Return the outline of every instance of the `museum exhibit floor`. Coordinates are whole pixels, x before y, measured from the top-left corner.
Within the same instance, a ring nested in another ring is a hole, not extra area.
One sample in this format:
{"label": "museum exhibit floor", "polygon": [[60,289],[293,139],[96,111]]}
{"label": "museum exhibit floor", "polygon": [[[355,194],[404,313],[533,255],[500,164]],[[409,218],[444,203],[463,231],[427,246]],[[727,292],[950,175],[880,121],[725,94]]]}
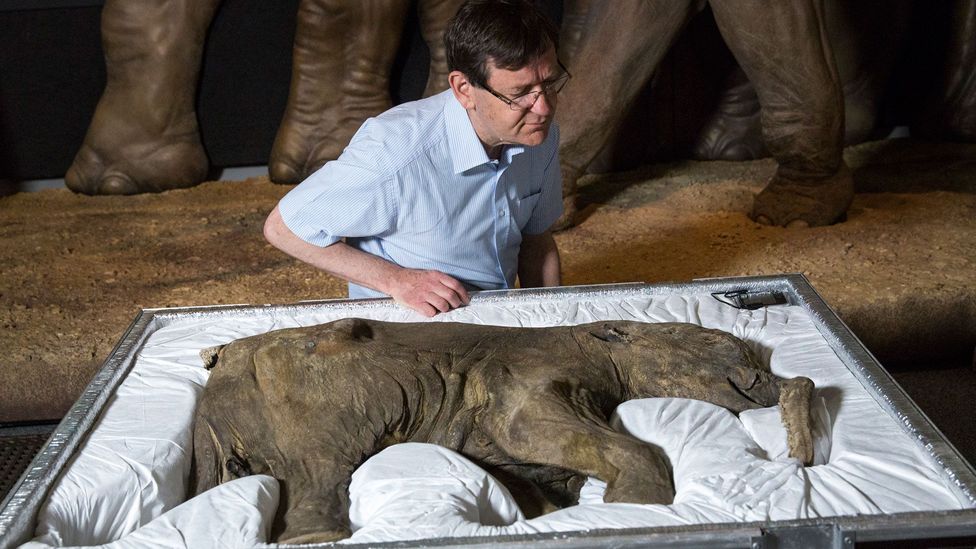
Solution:
{"label": "museum exhibit floor", "polygon": [[[976,461],[976,423],[972,419],[976,377],[972,363],[976,325],[976,147],[900,140],[864,144],[845,151],[858,180],[858,192],[846,222],[831,227],[791,230],[757,225],[746,217],[752,198],[776,168],[773,162],[685,162],[651,166],[630,172],[584,178],[581,192],[584,206],[579,226],[558,234],[565,284],[684,281],[705,277],[803,272],[823,296],[969,460]],[[58,189],[0,197],[0,344],[5,351],[0,372],[0,423],[58,418],[69,408],[140,308],[235,303],[279,303],[344,296],[345,285],[276,251],[264,242],[260,230],[266,214],[290,187],[271,184],[265,177],[239,182],[210,182],[195,188],[128,197],[86,197]]]}

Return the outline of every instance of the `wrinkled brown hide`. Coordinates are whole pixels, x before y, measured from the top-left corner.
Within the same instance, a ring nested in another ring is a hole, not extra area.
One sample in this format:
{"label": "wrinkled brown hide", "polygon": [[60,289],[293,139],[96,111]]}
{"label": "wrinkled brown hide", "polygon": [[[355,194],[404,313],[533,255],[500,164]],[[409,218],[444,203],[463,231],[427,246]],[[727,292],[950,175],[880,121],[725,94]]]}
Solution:
{"label": "wrinkled brown hide", "polygon": [[[769,3],[758,0],[711,0],[710,5],[723,38],[756,91],[762,110],[762,131],[767,149],[780,165],[770,184],[756,198],[752,216],[758,221],[778,225],[826,225],[843,217],[853,197],[853,183],[841,157],[843,132],[843,101],[839,80],[824,27],[822,3],[814,0]],[[574,222],[576,182],[619,125],[622,118],[685,24],[706,5],[703,0],[645,2],[638,0],[621,0],[613,2],[572,2],[566,8],[583,12],[571,14],[570,21],[587,21],[562,49],[573,58],[568,69],[580,77],[570,81],[561,98],[557,116],[561,126],[561,157],[566,211],[559,226]]]}
{"label": "wrinkled brown hide", "polygon": [[[157,0],[138,2],[106,0],[102,14],[102,42],[106,57],[107,83],[83,143],[65,177],[68,188],[85,194],[132,194],[196,185],[207,177],[208,161],[201,143],[194,102],[207,30],[220,0]],[[292,66],[292,81],[287,105],[269,160],[269,176],[278,183],[297,183],[330,159],[336,159],[364,119],[390,108],[389,74],[410,0],[302,0],[299,6]],[[432,54],[427,95],[447,88],[447,70],[442,35],[461,0],[421,0],[418,5],[423,35]]]}
{"label": "wrinkled brown hide", "polygon": [[[911,19],[917,11],[931,8],[924,3],[901,0],[883,0],[852,2],[825,0],[826,27],[843,87],[845,120],[845,145],[853,145],[867,140],[875,125],[883,94],[897,57],[905,45]],[[917,121],[912,124],[912,133],[933,139],[976,141],[976,48],[976,0],[954,0],[945,55],[931,61],[943,67],[940,81],[932,83],[933,92]],[[738,68],[730,77],[716,112],[703,129],[695,151],[696,157],[704,159],[743,160],[758,158],[767,155],[761,136],[758,99],[752,85]],[[932,29],[925,27],[920,30],[929,34]]]}
{"label": "wrinkled brown hide", "polygon": [[608,417],[619,403],[634,398],[664,396],[707,400],[735,411],[780,404],[790,433],[791,454],[808,461],[813,457],[808,414],[812,384],[807,378],[780,379],[761,366],[744,342],[726,333],[687,324],[605,322],[569,327],[515,328],[443,323],[400,324],[349,318],[317,326],[281,330],[236,341],[201,355],[214,366],[195,416],[193,494],[242,475],[269,474],[281,481],[282,498],[272,530],[273,539],[305,542],[334,540],[348,536],[348,486],[355,467],[388,445],[406,441],[436,443],[464,454],[504,480],[530,515],[575,502],[586,474],[607,481],[606,502],[670,503],[674,493],[668,462],[661,449],[610,429]]}

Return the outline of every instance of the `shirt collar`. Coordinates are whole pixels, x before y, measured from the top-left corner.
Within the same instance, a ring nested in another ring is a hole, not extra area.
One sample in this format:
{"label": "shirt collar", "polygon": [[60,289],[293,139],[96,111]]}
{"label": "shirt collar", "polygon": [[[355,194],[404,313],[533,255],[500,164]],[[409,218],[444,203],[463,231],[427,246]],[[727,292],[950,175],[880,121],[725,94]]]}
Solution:
{"label": "shirt collar", "polygon": [[[460,174],[472,168],[491,162],[482,144],[473,127],[466,111],[454,95],[452,91],[449,89],[442,93],[449,94],[444,109],[448,140],[455,174]],[[503,152],[503,157],[507,163],[510,163],[513,157],[523,152],[526,147],[519,145],[507,145]]]}

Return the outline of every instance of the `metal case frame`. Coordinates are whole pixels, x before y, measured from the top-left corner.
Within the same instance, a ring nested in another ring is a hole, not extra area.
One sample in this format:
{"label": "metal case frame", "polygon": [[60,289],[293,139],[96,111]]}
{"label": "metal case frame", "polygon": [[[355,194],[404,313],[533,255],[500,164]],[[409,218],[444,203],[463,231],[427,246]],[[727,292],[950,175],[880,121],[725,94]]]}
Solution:
{"label": "metal case frame", "polygon": [[[681,547],[692,546],[761,548],[766,547],[848,547],[857,542],[965,537],[976,536],[976,469],[965,460],[885,370],[801,274],[700,279],[680,284],[615,284],[473,293],[472,302],[517,302],[526,298],[559,300],[577,296],[615,296],[681,293],[727,292],[744,289],[754,292],[782,291],[790,304],[804,307],[834,352],[888,414],[895,418],[923,450],[932,457],[957,493],[972,504],[972,509],[873,515],[847,516],[787,521],[708,524],[680,527],[665,527],[472,538],[449,538],[382,544],[378,546],[475,547],[483,546],[500,547]],[[391,300],[351,300],[342,299],[304,302],[287,305],[239,305],[143,309],[136,317],[100,369],[0,506],[0,549],[26,542],[33,532],[35,518],[48,493],[74,452],[90,431],[112,394],[131,370],[141,345],[155,330],[182,319],[221,316],[234,313],[307,308],[354,309],[376,306],[388,307]],[[329,547],[333,544],[320,544],[313,547]],[[352,543],[343,547],[363,547]]]}

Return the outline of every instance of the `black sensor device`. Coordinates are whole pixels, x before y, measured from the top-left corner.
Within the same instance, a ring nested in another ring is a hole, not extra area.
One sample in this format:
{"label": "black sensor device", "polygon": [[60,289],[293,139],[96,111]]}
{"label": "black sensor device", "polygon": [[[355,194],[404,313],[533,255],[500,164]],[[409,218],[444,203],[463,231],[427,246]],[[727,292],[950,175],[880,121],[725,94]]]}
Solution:
{"label": "black sensor device", "polygon": [[[763,307],[788,303],[786,296],[780,291],[751,291],[743,289],[726,292],[716,292],[712,294],[716,299],[728,305],[741,309],[754,310]],[[720,295],[726,299],[719,298]]]}

